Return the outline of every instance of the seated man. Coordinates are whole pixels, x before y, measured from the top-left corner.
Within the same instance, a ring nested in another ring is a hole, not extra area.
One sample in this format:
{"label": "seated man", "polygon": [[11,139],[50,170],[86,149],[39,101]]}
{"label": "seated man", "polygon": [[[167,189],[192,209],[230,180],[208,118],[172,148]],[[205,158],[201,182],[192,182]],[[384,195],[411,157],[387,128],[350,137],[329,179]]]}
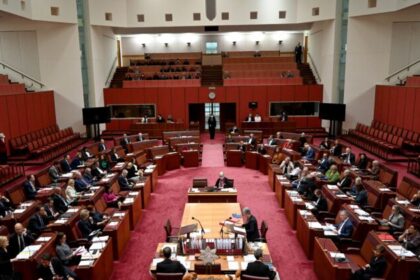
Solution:
{"label": "seated man", "polygon": [[91,238],[90,234],[96,229],[89,219],[90,215],[89,211],[87,209],[83,209],[80,213],[80,219],[77,224],[78,229],[79,229],[82,236],[82,238],[88,239]]}
{"label": "seated man", "polygon": [[278,140],[274,139],[273,135],[270,135],[267,141],[267,145],[272,146],[273,146],[277,145],[277,141]]}
{"label": "seated man", "polygon": [[341,154],[342,149],[342,145],[340,144],[338,139],[337,138],[334,142],[334,144],[330,150],[330,153],[334,156],[340,156]]}
{"label": "seated man", "polygon": [[325,137],[323,141],[320,144],[320,149],[328,150],[330,149],[330,145],[328,137]]}
{"label": "seated man", "polygon": [[337,186],[343,191],[349,191],[351,187],[352,182],[351,171],[352,170],[347,169],[343,172],[343,176],[340,181],[337,182]]}
{"label": "seated man", "polygon": [[128,181],[127,177],[128,173],[129,172],[125,169],[124,169],[118,179],[118,183],[121,191],[127,191],[132,189],[134,185],[134,183]]}
{"label": "seated man", "polygon": [[259,144],[257,150],[258,153],[262,155],[264,155],[268,152],[267,151],[264,146],[263,144]]}
{"label": "seated man", "polygon": [[406,249],[412,251],[416,256],[420,256],[420,234],[419,230],[414,226],[416,225],[410,225],[404,232],[403,234],[399,236],[398,240],[403,244]]}
{"label": "seated man", "polygon": [[165,120],[161,114],[158,114],[157,119],[156,117],[156,122],[159,123],[164,123],[165,121]]}
{"label": "seated man", "polygon": [[140,142],[145,140],[142,133],[139,132],[137,137],[137,141],[139,141]]}
{"label": "seated man", "polygon": [[1,193],[0,194],[0,218],[4,217],[9,211],[13,211],[12,204],[11,206],[10,200]]}
{"label": "seated man", "polygon": [[311,146],[307,143],[305,143],[304,146],[303,151],[304,149],[304,156],[302,157],[304,160],[311,161],[315,159],[315,152]]}
{"label": "seated man", "polygon": [[373,159],[371,168],[368,168],[367,170],[373,178],[371,179],[377,180],[379,177],[380,170],[379,161],[375,160],[374,161]]}
{"label": "seated man", "polygon": [[59,279],[68,280],[73,280],[77,278],[77,275],[72,271],[69,268],[65,267],[59,259],[48,254],[44,254],[41,258],[40,263],[37,267],[37,273],[40,277],[40,279],[47,280]]}
{"label": "seated man", "polygon": [[81,153],[83,161],[87,161],[89,159],[94,157],[87,147],[83,147]]}
{"label": "seated man", "polygon": [[53,183],[57,183],[60,178],[60,173],[57,167],[58,167],[59,163],[58,162],[54,162],[54,163],[49,169],[48,173],[50,178]]}
{"label": "seated man", "polygon": [[219,178],[217,180],[215,184],[215,188],[216,187],[220,189],[225,188],[233,188],[232,181],[225,177],[223,172],[222,170],[219,174]]}
{"label": "seated man", "polygon": [[82,178],[87,184],[92,185],[95,183],[95,179],[93,175],[92,174],[91,168],[87,167],[83,173],[83,177]]}
{"label": "seated man", "polygon": [[355,155],[351,152],[351,148],[349,147],[347,147],[345,151],[345,153],[341,154],[340,157],[344,162],[345,164],[354,165],[355,163]]}
{"label": "seated man", "polygon": [[248,141],[247,144],[249,144],[250,148],[250,150],[255,150],[256,148],[257,142],[255,137],[253,133],[251,133]]}
{"label": "seated man", "polygon": [[309,171],[308,167],[304,167],[301,171],[297,179],[295,179],[292,183],[292,187],[296,189],[299,188],[300,185],[309,173]]}
{"label": "seated man", "polygon": [[239,128],[238,130],[237,126],[233,126],[230,130],[229,128],[229,133],[232,134],[240,133],[239,132]]}
{"label": "seated man", "polygon": [[245,218],[245,223],[241,226],[245,227],[247,240],[249,242],[254,242],[260,238],[260,237],[257,220],[256,219],[252,214],[250,209],[246,207],[242,210],[243,216],[244,220]]}
{"label": "seated man", "polygon": [[81,152],[77,152],[77,153],[74,159],[71,161],[70,165],[72,170],[75,170],[83,166],[84,166],[84,162]]}
{"label": "seated man", "polygon": [[115,163],[120,162],[124,162],[125,160],[119,156],[115,148],[115,147],[111,149],[110,156],[112,162]]}
{"label": "seated man", "polygon": [[81,174],[81,173],[77,171],[78,172],[74,172],[75,176],[74,183],[75,190],[78,192],[84,192],[89,191],[89,190],[91,186],[84,178]]}
{"label": "seated man", "polygon": [[313,200],[314,196],[314,192],[316,188],[315,180],[315,176],[311,174],[308,174],[302,181],[297,190],[299,193],[300,194],[304,196],[304,198],[309,200]]}
{"label": "seated man", "polygon": [[339,213],[339,223],[334,225],[335,229],[334,231],[337,235],[338,237],[349,238],[352,236],[353,230],[353,225],[350,219],[346,210],[341,210]]}
{"label": "seated man", "polygon": [[25,247],[32,244],[34,240],[34,238],[30,232],[25,228],[23,226],[21,223],[17,223],[14,227],[14,232],[9,238],[9,245],[8,249],[9,253],[12,258],[16,257]]}
{"label": "seated man", "polygon": [[170,247],[164,247],[163,250],[164,260],[161,262],[157,263],[156,268],[156,273],[180,273],[184,274],[186,273],[186,269],[180,262],[175,260],[171,260],[172,251]]}
{"label": "seated man", "polygon": [[313,209],[311,211],[316,215],[321,211],[328,211],[328,206],[327,201],[323,195],[321,190],[320,189],[316,189],[314,192],[314,199],[315,205]]}
{"label": "seated man", "polygon": [[258,114],[256,114],[254,118],[254,121],[257,122],[261,122],[262,120],[261,116]]}
{"label": "seated man", "polygon": [[330,156],[326,153],[323,153],[322,159],[318,160],[319,166],[318,164],[317,170],[322,173],[325,173],[329,168],[331,163],[329,157]]}
{"label": "seated man", "polygon": [[90,217],[89,218],[91,223],[94,227],[96,229],[103,229],[106,224],[110,219],[108,216],[101,213],[97,211],[94,205],[90,205],[86,208],[89,212]]}
{"label": "seated man", "polygon": [[363,185],[363,184],[357,186],[357,192],[355,198],[354,198],[356,203],[360,206],[363,207],[367,205],[368,203],[368,195],[366,190]]}
{"label": "seated man", "polygon": [[30,219],[28,225],[28,230],[33,234],[36,236],[39,236],[43,230],[47,228],[48,222],[48,216],[44,207],[42,205],[41,207],[37,207],[37,211]]}
{"label": "seated man", "polygon": [[63,159],[60,162],[60,166],[61,170],[63,173],[67,173],[72,171],[72,168],[70,164],[70,155],[66,154],[68,155],[65,155]]}
{"label": "seated man", "polygon": [[420,205],[420,190],[418,190],[417,193],[416,193],[413,195],[411,201],[410,199],[410,203],[414,205],[415,206],[419,207]]}
{"label": "seated man", "polygon": [[61,214],[65,213],[68,209],[68,204],[62,193],[62,192],[61,188],[57,187],[54,190],[54,195],[53,193],[52,198],[54,202],[54,209]]}
{"label": "seated man", "polygon": [[31,175],[29,175],[23,185],[25,195],[27,200],[34,200],[37,194],[38,190],[35,185],[35,177],[32,173]]}
{"label": "seated man", "polygon": [[250,113],[245,120],[245,122],[254,122],[254,118],[251,113]]}
{"label": "seated man", "polygon": [[100,162],[95,162],[93,165],[92,170],[92,174],[99,182],[99,180],[107,175],[107,171],[100,168],[99,163]]}
{"label": "seated man", "polygon": [[374,278],[381,278],[383,275],[386,269],[387,264],[386,260],[384,256],[385,249],[383,245],[379,244],[378,244],[373,251],[373,255],[369,263],[354,273],[351,278],[353,280],[366,280]]}
{"label": "seated man", "polygon": [[268,277],[270,280],[279,279],[274,267],[272,271],[266,264],[265,265],[262,261],[263,253],[262,249],[259,249],[255,250],[254,255],[256,259],[256,261],[248,263],[246,270],[241,272],[241,276],[244,275],[254,276],[261,277]]}
{"label": "seated man", "polygon": [[101,139],[98,145],[98,152],[102,152],[106,151],[107,148],[106,147],[105,140],[103,139]]}
{"label": "seated man", "polygon": [[120,141],[120,146],[122,146],[126,152],[127,154],[128,152],[128,145],[130,142],[129,138],[128,138],[127,134],[123,134],[123,137]]}

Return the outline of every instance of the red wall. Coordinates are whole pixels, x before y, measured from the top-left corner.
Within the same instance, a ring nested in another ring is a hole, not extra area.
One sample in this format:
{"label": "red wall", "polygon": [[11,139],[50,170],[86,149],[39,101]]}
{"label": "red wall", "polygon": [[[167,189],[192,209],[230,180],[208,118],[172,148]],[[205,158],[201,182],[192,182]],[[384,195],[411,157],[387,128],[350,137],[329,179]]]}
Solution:
{"label": "red wall", "polygon": [[[157,112],[166,117],[170,113],[176,120],[181,120],[186,124],[189,122],[188,117],[188,104],[193,103],[202,103],[211,102],[208,97],[209,90],[207,87],[193,88],[184,88],[112,88],[104,90],[104,99],[105,105],[120,104],[130,104],[153,103],[157,105]],[[237,103],[237,121],[245,119],[249,112],[248,105],[249,101],[254,101],[258,102],[258,109],[255,111],[262,116],[268,116],[269,102],[274,101],[322,101],[323,85],[280,85],[278,86],[240,86],[218,87],[215,89],[216,95],[214,102],[221,103]],[[298,127],[321,127],[321,120],[317,117],[292,117],[289,119],[297,121]],[[107,129],[128,129],[133,120],[118,120],[107,124]]]}
{"label": "red wall", "polygon": [[420,87],[385,86],[380,85],[376,86],[374,119],[381,122],[413,131],[420,132],[420,115],[419,111],[420,105]]}
{"label": "red wall", "polygon": [[30,132],[56,124],[55,108],[53,91],[46,91],[48,92],[30,93],[11,95],[6,95],[0,96],[0,132],[5,133],[7,140]]}

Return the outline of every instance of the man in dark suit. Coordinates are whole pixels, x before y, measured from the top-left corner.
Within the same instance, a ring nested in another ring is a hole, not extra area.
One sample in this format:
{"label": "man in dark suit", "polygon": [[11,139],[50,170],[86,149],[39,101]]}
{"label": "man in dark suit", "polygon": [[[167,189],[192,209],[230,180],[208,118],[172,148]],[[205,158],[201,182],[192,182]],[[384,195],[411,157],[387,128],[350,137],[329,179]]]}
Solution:
{"label": "man in dark suit", "polygon": [[85,192],[90,190],[91,185],[85,180],[80,172],[75,172],[75,190],[78,192]]}
{"label": "man in dark suit", "polygon": [[118,181],[120,188],[121,191],[127,191],[132,189],[134,184],[128,181],[127,177],[128,171],[125,169],[124,169],[118,179]]}
{"label": "man in dark suit", "polygon": [[165,259],[161,262],[157,263],[156,268],[156,273],[180,273],[184,274],[186,273],[186,269],[179,261],[175,261],[171,260],[172,251],[170,247],[164,247],[163,250],[163,254]]}
{"label": "man in dark suit", "polygon": [[95,162],[93,165],[93,167],[91,172],[94,177],[98,180],[103,177],[106,176],[107,172],[103,170],[99,167],[99,162]]}
{"label": "man in dark suit", "polygon": [[2,217],[6,216],[6,212],[11,211],[13,211],[11,204],[8,198],[6,197],[1,193],[0,194],[0,217]]}
{"label": "man in dark suit", "polygon": [[328,211],[328,208],[327,201],[324,197],[322,193],[321,189],[316,189],[314,192],[314,199],[315,205],[313,209],[310,211],[316,215],[321,211]]}
{"label": "man in dark suit", "polygon": [[61,261],[57,257],[53,257],[49,254],[45,254],[41,256],[40,264],[37,267],[37,273],[40,279],[47,280],[52,280],[58,278],[65,280],[73,280],[77,278],[77,275],[71,270],[63,265]]}
{"label": "man in dark suit", "polygon": [[33,237],[26,228],[24,228],[22,224],[18,223],[14,225],[14,229],[15,231],[9,238],[9,252],[11,257],[13,258],[17,256],[25,247],[33,243],[34,239]]}
{"label": "man in dark suit", "polygon": [[128,152],[128,145],[130,142],[129,137],[128,139],[127,134],[124,134],[122,139],[120,140],[120,144],[124,149],[127,154]]}
{"label": "man in dark suit", "polygon": [[157,119],[156,117],[156,122],[159,123],[164,123],[165,121],[165,119],[161,116],[163,115],[158,114]]}
{"label": "man in dark suit", "polygon": [[78,169],[79,167],[84,165],[84,162],[81,152],[77,152],[77,153],[74,159],[71,161],[70,166],[72,170]]}
{"label": "man in dark suit", "polygon": [[274,135],[270,135],[267,141],[267,143],[269,146],[273,146],[277,145],[277,140],[272,136]]}
{"label": "man in dark suit", "polygon": [[93,185],[95,183],[95,179],[93,175],[92,174],[91,168],[86,168],[84,172],[83,173],[83,177],[82,175],[83,180],[89,184],[89,185]]}
{"label": "man in dark suit", "polygon": [[99,144],[98,145],[98,152],[102,152],[106,151],[106,149],[105,140],[103,139],[101,139]]}
{"label": "man in dark suit", "polygon": [[245,120],[245,122],[254,122],[254,118],[251,113],[250,113]]}
{"label": "man in dark suit", "polygon": [[256,148],[257,142],[255,137],[253,133],[251,133],[247,143],[250,147],[251,150],[255,150]]}
{"label": "man in dark suit", "polygon": [[54,194],[52,196],[54,203],[54,209],[61,214],[65,213],[68,209],[68,204],[65,199],[62,195],[62,190],[58,187],[53,190],[55,191]]}
{"label": "man in dark suit", "polygon": [[248,242],[255,242],[258,238],[259,240],[260,236],[257,221],[255,217],[251,214],[251,210],[247,207],[243,209],[243,216],[246,220],[246,223],[242,225],[244,226],[246,231],[246,235]]}
{"label": "man in dark suit", "polygon": [[318,161],[319,165],[318,164],[317,170],[323,173],[325,173],[330,167],[331,163],[329,159],[329,157],[327,153],[323,153],[323,157]]}
{"label": "man in dark suit", "polygon": [[224,172],[222,170],[219,174],[219,178],[217,180],[215,184],[215,187],[222,189],[223,188],[232,188],[233,186],[231,180],[230,180],[224,176]]}
{"label": "man in dark suit", "polygon": [[339,223],[335,225],[336,231],[338,237],[349,238],[352,236],[353,230],[353,225],[350,219],[349,218],[347,211],[343,210],[342,209],[339,213],[339,217],[340,223]]}
{"label": "man in dark suit", "polygon": [[210,139],[214,139],[215,135],[215,132],[217,124],[215,116],[213,114],[209,116],[208,121],[208,130],[209,128]]}
{"label": "man in dark suit", "polygon": [[385,249],[383,245],[379,244],[378,244],[373,251],[373,255],[369,263],[354,273],[351,278],[353,280],[368,280],[374,278],[382,278],[386,270],[387,263],[384,254]]}
{"label": "man in dark suit", "polygon": [[91,158],[95,158],[94,157],[87,147],[83,147],[81,153],[83,161],[86,161]]}
{"label": "man in dark suit", "polygon": [[351,172],[349,169],[347,169],[343,172],[343,176],[339,182],[337,182],[337,186],[343,191],[349,191],[351,188],[352,183]]}
{"label": "man in dark suit", "polygon": [[115,148],[112,148],[112,149],[110,153],[110,157],[112,162],[115,163],[120,162],[124,162],[124,159],[119,156]]}
{"label": "man in dark suit", "polygon": [[267,153],[267,151],[264,145],[265,144],[259,144],[257,150],[258,153],[262,155],[268,154]]}
{"label": "man in dark suit", "polygon": [[48,217],[45,208],[42,206],[38,207],[37,206],[37,211],[30,219],[28,225],[28,230],[36,236],[39,236],[42,231],[47,227],[48,223]]}
{"label": "man in dark suit", "polygon": [[357,187],[357,193],[354,199],[357,204],[362,207],[366,206],[368,202],[368,195],[366,190],[363,186],[363,184],[355,186]]}
{"label": "man in dark suit", "polygon": [[25,195],[27,200],[31,200],[35,199],[38,190],[37,189],[35,185],[35,177],[32,173],[31,175],[29,175],[23,185]]}
{"label": "man in dark suit", "polygon": [[288,121],[288,116],[286,112],[284,110],[280,116],[280,121],[284,122]]}
{"label": "man in dark suit", "polygon": [[60,161],[60,164],[61,170],[64,174],[65,173],[71,172],[72,169],[70,163],[70,155],[65,155],[63,159],[63,160]]}
{"label": "man in dark suit", "polygon": [[229,133],[234,134],[238,133],[239,131],[237,127],[238,126],[233,126],[230,130],[229,128]]}
{"label": "man in dark suit", "polygon": [[355,155],[351,152],[351,148],[349,147],[347,147],[345,151],[346,152],[340,155],[342,156],[340,156],[346,164],[353,165],[355,164]]}
{"label": "man in dark suit", "polygon": [[87,209],[83,209],[80,213],[80,219],[77,224],[77,226],[81,233],[83,238],[88,239],[91,237],[90,235],[95,229],[94,225],[91,222],[89,218],[90,218],[90,214],[88,210]]}
{"label": "man in dark suit", "polygon": [[59,181],[60,177],[60,173],[58,169],[59,163],[60,162],[54,162],[54,164],[49,168],[48,173],[50,178],[52,182],[57,183]]}
{"label": "man in dark suit", "polygon": [[143,137],[142,133],[138,133],[137,140],[137,141],[141,141],[139,142],[144,141],[144,137]]}
{"label": "man in dark suit", "polygon": [[330,153],[334,156],[340,156],[341,154],[342,149],[342,145],[340,144],[338,139],[336,139],[333,146],[330,151]]}
{"label": "man in dark suit", "polygon": [[8,163],[7,162],[7,149],[5,139],[5,135],[2,133],[0,133],[0,165]]}
{"label": "man in dark suit", "polygon": [[49,197],[47,202],[48,203],[44,204],[45,213],[46,211],[48,221],[50,221],[54,220],[59,216],[59,212],[55,210],[54,204],[54,200],[53,197]]}
{"label": "man in dark suit", "polygon": [[277,274],[275,270],[270,270],[270,269],[267,265],[262,262],[263,253],[262,249],[259,249],[255,250],[254,255],[256,259],[256,261],[248,263],[246,270],[241,272],[241,276],[244,275],[254,276],[261,277],[267,277],[271,280],[277,279],[276,278]]}
{"label": "man in dark suit", "polygon": [[305,155],[303,157],[304,160],[311,161],[315,159],[315,152],[313,148],[307,143],[304,144],[304,149]]}

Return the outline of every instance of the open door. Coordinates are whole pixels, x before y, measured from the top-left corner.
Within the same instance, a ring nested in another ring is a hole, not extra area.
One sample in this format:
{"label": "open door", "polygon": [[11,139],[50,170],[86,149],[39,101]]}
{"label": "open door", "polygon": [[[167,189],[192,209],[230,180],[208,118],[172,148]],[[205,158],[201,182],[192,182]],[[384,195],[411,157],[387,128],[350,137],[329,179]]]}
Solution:
{"label": "open door", "polygon": [[199,122],[199,128],[200,132],[204,132],[205,128],[205,121],[206,123],[205,116],[205,108],[204,103],[199,103],[195,104],[189,104],[189,121],[192,122]]}
{"label": "open door", "polygon": [[220,103],[220,130],[224,132],[226,131],[226,124],[227,124],[231,123],[236,124],[236,104],[234,103]]}

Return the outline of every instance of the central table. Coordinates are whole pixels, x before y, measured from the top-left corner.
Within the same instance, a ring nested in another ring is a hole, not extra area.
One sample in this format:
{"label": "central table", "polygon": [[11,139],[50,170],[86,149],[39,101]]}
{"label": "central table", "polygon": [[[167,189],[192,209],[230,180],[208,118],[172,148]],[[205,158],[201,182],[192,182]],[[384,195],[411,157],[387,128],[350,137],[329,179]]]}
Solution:
{"label": "central table", "polygon": [[206,191],[205,189],[195,188],[190,188],[188,191],[188,202],[193,203],[199,203],[203,202],[208,203],[219,203],[223,202],[230,203],[237,202],[237,190],[234,188],[226,188],[219,191]]}
{"label": "central table", "polygon": [[[226,220],[234,214],[241,214],[241,209],[239,203],[187,203],[185,206],[183,215],[181,223],[181,227],[197,222],[191,218],[194,217],[200,221],[202,225],[206,232],[204,236],[206,238],[220,238],[220,227],[219,223]],[[237,222],[238,226],[243,223],[242,218],[240,218]]]}

